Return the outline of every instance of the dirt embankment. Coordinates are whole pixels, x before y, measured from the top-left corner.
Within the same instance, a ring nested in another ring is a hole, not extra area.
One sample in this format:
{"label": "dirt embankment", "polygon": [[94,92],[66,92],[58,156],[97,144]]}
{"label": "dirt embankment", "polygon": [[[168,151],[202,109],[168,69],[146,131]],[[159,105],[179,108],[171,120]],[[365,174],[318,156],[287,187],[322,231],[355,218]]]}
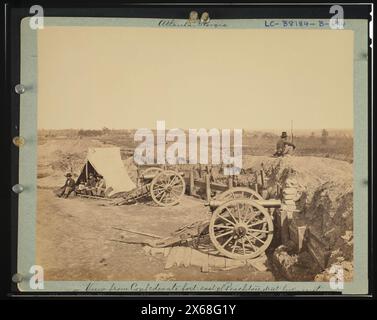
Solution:
{"label": "dirt embankment", "polygon": [[[83,168],[87,154],[88,148],[105,147],[114,147],[114,145],[104,143],[98,140],[86,138],[79,138],[74,140],[62,139],[52,139],[39,144],[38,147],[38,187],[43,188],[56,188],[64,184],[65,180],[64,174],[68,172],[72,173],[74,178],[77,178]],[[128,168],[131,179],[136,179],[136,168],[133,163],[133,158],[123,159],[125,167]]]}
{"label": "dirt embankment", "polygon": [[[293,217],[299,225],[304,225],[324,243],[328,244],[329,254],[326,267],[327,271],[334,263],[344,266],[346,279],[352,277],[353,250],[353,179],[352,164],[345,161],[316,157],[302,157],[290,156],[283,158],[275,158],[264,156],[243,156],[243,170],[244,174],[239,177],[239,182],[249,186],[255,182],[254,173],[263,169],[266,174],[267,196],[273,198],[277,197],[277,185],[284,186],[288,178],[293,178],[297,181],[300,188],[301,198],[295,203],[300,212]],[[85,162],[86,154],[89,147],[101,147],[112,146],[96,140],[83,138],[75,140],[50,140],[38,146],[38,187],[45,188],[56,188],[65,182],[64,173],[69,172],[79,174]],[[305,250],[299,254],[294,253],[279,247],[281,254],[294,275],[298,268],[305,271],[301,274],[308,274],[308,268],[315,279],[322,281],[328,277],[328,272],[319,267],[313,268],[314,262]],[[131,158],[124,160],[124,164],[129,170],[131,178],[136,177],[136,169]]]}
{"label": "dirt embankment", "polygon": [[[244,169],[256,171],[263,168],[267,177],[267,186],[270,196],[276,196],[277,183],[283,188],[288,178],[293,178],[298,182],[301,195],[300,199],[296,202],[299,212],[295,213],[293,217],[297,225],[307,225],[307,229],[326,245],[328,252],[326,263],[326,270],[314,278],[321,281],[327,280],[328,274],[327,270],[334,264],[343,265],[345,279],[352,279],[353,245],[353,171],[352,164],[344,161],[315,157],[292,157],[278,159],[269,157],[251,157],[244,159]],[[307,253],[304,249],[302,254],[296,256],[291,254],[293,265],[300,264],[300,260],[306,260],[307,267],[311,269],[313,274],[321,272],[323,268],[319,267],[312,269],[311,261],[307,259]]]}

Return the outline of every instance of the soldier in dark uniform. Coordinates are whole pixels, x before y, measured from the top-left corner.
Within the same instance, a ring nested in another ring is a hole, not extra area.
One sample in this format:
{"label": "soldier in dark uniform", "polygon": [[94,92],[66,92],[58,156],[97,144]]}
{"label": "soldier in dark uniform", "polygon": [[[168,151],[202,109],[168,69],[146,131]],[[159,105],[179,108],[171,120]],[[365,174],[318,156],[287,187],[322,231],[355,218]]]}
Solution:
{"label": "soldier in dark uniform", "polygon": [[61,188],[59,193],[58,194],[59,197],[68,198],[68,197],[75,189],[75,181],[72,177],[71,173],[68,173],[65,175],[67,179],[66,180],[65,185]]}
{"label": "soldier in dark uniform", "polygon": [[86,185],[86,194],[91,196],[95,195],[96,189],[97,180],[92,172],[91,174],[90,172]]}
{"label": "soldier in dark uniform", "polygon": [[287,141],[287,134],[286,132],[282,132],[281,136],[276,145],[276,151],[274,155],[275,156],[279,157],[283,157],[287,152],[286,147],[288,146],[293,148],[294,149],[297,147],[292,143]]}
{"label": "soldier in dark uniform", "polygon": [[100,197],[105,195],[106,188],[106,184],[105,180],[102,175],[98,175],[97,180],[96,188],[95,191],[95,195]]}

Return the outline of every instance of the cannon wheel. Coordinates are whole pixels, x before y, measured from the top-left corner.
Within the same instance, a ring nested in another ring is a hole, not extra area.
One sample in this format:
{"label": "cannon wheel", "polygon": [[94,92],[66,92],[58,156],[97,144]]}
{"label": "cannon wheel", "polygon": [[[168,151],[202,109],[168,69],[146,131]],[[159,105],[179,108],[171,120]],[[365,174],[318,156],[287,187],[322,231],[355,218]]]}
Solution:
{"label": "cannon wheel", "polygon": [[156,175],[153,179],[150,186],[150,190],[151,196],[154,202],[160,206],[172,206],[178,203],[181,197],[185,191],[185,182],[182,176],[177,172],[170,170],[166,170],[168,171],[163,171]]}
{"label": "cannon wheel", "polygon": [[224,202],[227,201],[240,198],[244,199],[248,199],[263,200],[263,198],[260,194],[253,190],[249,188],[245,187],[234,187],[220,194],[216,197],[216,200],[220,200]]}
{"label": "cannon wheel", "polygon": [[163,171],[164,170],[158,167],[151,167],[149,168],[148,168],[142,172],[142,176],[148,177],[151,176],[155,176],[159,173]]}
{"label": "cannon wheel", "polygon": [[273,224],[271,216],[266,209],[252,200],[248,199],[236,199],[227,202],[217,208],[213,213],[209,226],[210,239],[217,250],[222,254],[227,257],[240,260],[248,259],[257,257],[265,251],[271,243],[273,236]]}

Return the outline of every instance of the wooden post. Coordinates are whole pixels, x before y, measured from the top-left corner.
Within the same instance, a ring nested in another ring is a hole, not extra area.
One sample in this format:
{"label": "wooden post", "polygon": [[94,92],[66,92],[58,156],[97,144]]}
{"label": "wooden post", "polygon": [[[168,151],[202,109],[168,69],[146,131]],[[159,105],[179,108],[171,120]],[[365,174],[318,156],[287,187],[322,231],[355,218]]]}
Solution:
{"label": "wooden post", "polygon": [[140,171],[138,167],[137,169],[137,173],[136,184],[138,188],[140,185]]}
{"label": "wooden post", "polygon": [[276,187],[277,197],[280,198],[281,196],[281,187],[279,183],[277,183]]}
{"label": "wooden post", "polygon": [[284,210],[280,210],[280,216],[281,240],[282,244],[287,244],[287,243],[289,239],[289,224],[287,214],[288,213]]}
{"label": "wooden post", "polygon": [[190,170],[189,181],[189,194],[192,196],[194,193],[195,188],[194,188],[195,186],[194,173],[193,169]]}
{"label": "wooden post", "polygon": [[256,171],[255,174],[255,181],[254,188],[257,193],[258,193],[258,189],[259,177],[258,171]]}
{"label": "wooden post", "polygon": [[232,176],[228,176],[228,187],[230,190],[233,186],[233,180]]}
{"label": "wooden post", "polygon": [[88,181],[88,160],[86,163],[85,169],[86,171],[85,170],[86,177],[86,181]]}
{"label": "wooden post", "polygon": [[265,175],[263,169],[260,170],[261,178],[261,183],[263,190],[265,187]]}
{"label": "wooden post", "polygon": [[205,174],[205,178],[206,192],[206,198],[208,202],[211,200],[211,193],[210,178],[209,174]]}

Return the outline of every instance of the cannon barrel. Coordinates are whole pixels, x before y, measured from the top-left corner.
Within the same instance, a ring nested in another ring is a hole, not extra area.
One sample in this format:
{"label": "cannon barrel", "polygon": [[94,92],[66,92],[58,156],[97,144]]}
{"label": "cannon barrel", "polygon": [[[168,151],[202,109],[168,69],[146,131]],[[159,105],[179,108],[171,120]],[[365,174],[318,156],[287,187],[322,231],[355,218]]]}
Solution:
{"label": "cannon barrel", "polygon": [[[280,208],[281,206],[281,201],[276,199],[262,200],[255,200],[253,199],[254,202],[264,207],[265,208]],[[224,201],[216,200],[212,200],[207,204],[212,208],[216,208],[225,203]]]}

